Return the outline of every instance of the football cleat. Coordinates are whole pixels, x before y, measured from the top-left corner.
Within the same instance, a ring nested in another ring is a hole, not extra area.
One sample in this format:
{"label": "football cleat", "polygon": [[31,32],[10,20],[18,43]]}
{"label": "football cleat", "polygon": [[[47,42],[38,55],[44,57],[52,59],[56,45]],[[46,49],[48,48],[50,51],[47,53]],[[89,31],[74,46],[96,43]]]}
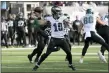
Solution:
{"label": "football cleat", "polygon": [[102,55],[101,51],[100,50],[98,53],[99,58],[103,63],[107,63],[106,58],[105,60],[105,56]]}
{"label": "football cleat", "polygon": [[80,59],[79,63],[83,63],[83,59]]}
{"label": "football cleat", "polygon": [[32,59],[31,55],[28,55],[28,60],[29,58],[30,63],[32,63]]}
{"label": "football cleat", "polygon": [[35,71],[39,68],[36,64],[35,67],[34,66],[33,71]]}
{"label": "football cleat", "polygon": [[102,59],[104,63],[107,63],[107,59],[106,61],[105,56],[103,56],[103,59]]}
{"label": "football cleat", "polygon": [[69,65],[68,67],[75,71],[76,69],[73,65]]}

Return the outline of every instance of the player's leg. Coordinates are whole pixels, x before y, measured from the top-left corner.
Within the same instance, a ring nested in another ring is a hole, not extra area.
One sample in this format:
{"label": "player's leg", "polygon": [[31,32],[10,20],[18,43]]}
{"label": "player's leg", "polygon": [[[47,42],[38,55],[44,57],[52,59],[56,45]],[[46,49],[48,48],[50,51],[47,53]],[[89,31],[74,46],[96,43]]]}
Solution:
{"label": "player's leg", "polygon": [[26,35],[25,30],[24,28],[22,32],[23,38],[23,46],[26,46]]}
{"label": "player's leg", "polygon": [[[92,32],[92,39],[96,42],[100,44],[105,47],[105,48],[109,53],[109,46],[101,36],[100,36],[96,33]],[[101,60],[106,63],[106,60],[104,56],[99,52],[98,55],[99,55]]]}
{"label": "player's leg", "polygon": [[77,36],[78,38],[77,37],[78,45],[80,45],[80,33],[79,31]]}
{"label": "player's leg", "polygon": [[37,55],[35,59],[35,62],[37,62],[44,48],[46,44],[44,41],[44,38],[40,35],[37,36],[38,44],[37,48],[34,49],[32,53],[28,55],[28,58],[31,64],[33,56],[36,55],[37,52]]}
{"label": "player's leg", "polygon": [[46,53],[44,53],[36,64],[33,69],[33,70],[37,70],[38,67],[39,69],[40,64],[51,54],[52,50],[52,48],[56,47],[55,46],[55,42],[54,44],[55,40],[54,42],[53,39],[51,39],[47,49]]}
{"label": "player's leg", "polygon": [[9,37],[11,40],[11,44],[9,45],[12,45],[12,30],[10,26],[10,32],[9,30],[10,34],[9,32]]}
{"label": "player's leg", "polygon": [[28,60],[29,58],[30,63],[34,63],[32,61],[33,56],[34,56],[38,53],[38,49],[36,47],[32,52],[32,53],[28,55]]}
{"label": "player's leg", "polygon": [[[104,26],[104,31],[105,29],[104,35],[102,36],[107,44],[109,45],[109,26]],[[106,49],[103,47],[102,46],[101,50],[103,56]]]}
{"label": "player's leg", "polygon": [[62,48],[67,55],[67,57],[69,64],[68,66],[73,70],[76,70],[72,63],[72,55],[70,49],[70,47],[67,41],[65,40],[67,39],[64,39],[59,42],[61,42],[60,47],[62,47]]}
{"label": "player's leg", "polygon": [[[1,41],[4,40],[5,32],[3,30],[1,33]],[[4,47],[4,42],[3,45]]]}
{"label": "player's leg", "polygon": [[21,46],[21,41],[23,34],[22,36],[22,31],[20,29],[18,32],[18,45]]}
{"label": "player's leg", "polygon": [[[101,53],[104,57],[104,54],[105,50],[106,50],[104,46],[102,44],[100,51],[97,53]],[[106,36],[108,35],[107,33],[107,35],[101,36],[105,41],[108,45],[108,40]]]}
{"label": "player's leg", "polygon": [[35,47],[36,45],[36,40],[39,40],[37,38],[38,36],[36,32],[33,32],[32,34],[33,38],[32,41],[34,45]]}
{"label": "player's leg", "polygon": [[10,29],[11,27],[10,31],[10,35],[11,41],[11,45],[13,45],[13,37],[14,39],[13,34],[14,36],[13,28],[11,26]]}
{"label": "player's leg", "polygon": [[17,41],[17,46],[19,46],[19,30],[17,28],[16,33],[17,31],[16,43]]}
{"label": "player's leg", "polygon": [[[7,38],[9,42],[10,36],[10,29],[8,28]],[[9,45],[11,45],[10,43]]]}
{"label": "player's leg", "polygon": [[[101,49],[98,53],[98,55],[101,61],[107,63],[107,62],[104,55],[105,50],[106,50],[104,46],[102,45]],[[108,31],[109,33],[109,27],[104,27],[104,31],[105,31],[102,36],[102,37],[109,46],[109,36]]]}
{"label": "player's leg", "polygon": [[29,45],[31,45],[31,32],[28,28],[28,35],[29,41]]}
{"label": "player's leg", "polygon": [[41,35],[40,38],[39,42],[40,42],[37,48],[38,50],[37,56],[36,56],[35,61],[36,63],[39,59],[39,58],[41,55],[46,44],[45,42],[44,44],[44,39]]}
{"label": "player's leg", "polygon": [[8,43],[7,45],[8,40],[7,36],[7,32],[5,32],[4,36],[5,44],[5,45],[8,49]]}
{"label": "player's leg", "polygon": [[14,33],[14,29],[12,27],[12,33],[11,40],[11,44],[14,45],[14,36],[15,38]]}
{"label": "player's leg", "polygon": [[[65,36],[66,41],[68,44],[71,52],[71,49],[70,38],[69,36]],[[69,60],[68,59],[68,57],[66,55],[65,61]]]}
{"label": "player's leg", "polygon": [[[109,45],[109,35],[107,33],[107,35],[104,39],[107,44]],[[105,50],[106,50],[104,46],[101,46],[101,50],[100,51],[104,57],[104,54]]]}
{"label": "player's leg", "polygon": [[98,43],[104,46],[109,53],[109,46],[106,42],[105,44],[105,40],[100,36],[96,33],[95,32],[91,32],[91,36],[92,40],[93,40]]}
{"label": "player's leg", "polygon": [[35,38],[34,40],[34,35],[32,31],[31,33],[31,45],[35,45],[34,42]]}
{"label": "player's leg", "polygon": [[85,40],[83,49],[82,50],[82,54],[79,62],[82,63],[83,63],[83,59],[86,53],[89,46],[90,38],[88,36]]}
{"label": "player's leg", "polygon": [[76,35],[76,31],[74,31],[73,36],[73,44],[75,44]]}
{"label": "player's leg", "polygon": [[36,36],[38,43],[37,48],[34,49],[31,54],[28,55],[28,58],[30,62],[31,64],[32,62],[33,55],[34,57],[38,52],[40,48],[38,50],[38,47],[40,47],[40,38],[38,34],[37,37]]}

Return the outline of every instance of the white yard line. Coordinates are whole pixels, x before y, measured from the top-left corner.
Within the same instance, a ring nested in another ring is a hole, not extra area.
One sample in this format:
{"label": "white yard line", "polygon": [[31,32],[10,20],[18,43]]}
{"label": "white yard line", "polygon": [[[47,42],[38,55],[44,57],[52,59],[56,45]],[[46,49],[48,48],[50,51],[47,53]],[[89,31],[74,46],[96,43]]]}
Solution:
{"label": "white yard line", "polygon": [[[1,50],[21,50],[30,49],[34,49],[35,47],[30,48],[28,47],[24,48],[1,48]],[[89,46],[89,48],[100,48],[102,46],[98,45],[99,46],[94,45],[96,46]],[[72,46],[72,48],[83,48],[83,46]],[[47,48],[46,46],[45,48]]]}
{"label": "white yard line", "polygon": [[[19,68],[24,69],[28,69],[32,70],[32,67],[8,67],[2,66],[2,68],[10,68],[14,69]],[[79,70],[86,71],[94,71],[92,72],[96,71],[101,72],[99,71],[104,71],[108,72],[108,70],[101,70],[103,69],[98,70],[88,69],[77,69],[78,72]],[[47,69],[53,69],[62,70],[65,69],[63,70],[68,70],[71,71],[69,69],[71,68],[67,69],[68,68],[64,69],[66,68],[41,68],[41,67],[38,69],[44,69],[42,70]]]}

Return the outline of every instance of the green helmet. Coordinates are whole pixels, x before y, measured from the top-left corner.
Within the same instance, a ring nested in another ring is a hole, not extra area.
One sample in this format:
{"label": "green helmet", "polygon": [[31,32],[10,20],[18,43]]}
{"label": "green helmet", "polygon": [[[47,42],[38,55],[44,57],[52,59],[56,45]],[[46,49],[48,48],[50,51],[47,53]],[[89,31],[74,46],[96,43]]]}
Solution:
{"label": "green helmet", "polygon": [[54,15],[60,17],[61,13],[62,15],[62,10],[59,6],[55,6],[51,8],[51,12],[53,16]]}
{"label": "green helmet", "polygon": [[87,9],[86,12],[86,14],[93,14],[93,13],[92,9]]}

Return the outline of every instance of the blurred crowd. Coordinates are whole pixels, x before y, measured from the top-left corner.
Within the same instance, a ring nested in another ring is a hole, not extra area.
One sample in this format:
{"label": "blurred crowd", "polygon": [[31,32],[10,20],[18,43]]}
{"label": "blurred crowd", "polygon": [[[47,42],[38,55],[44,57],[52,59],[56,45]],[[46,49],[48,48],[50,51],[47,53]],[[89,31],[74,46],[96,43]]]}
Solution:
{"label": "blurred crowd", "polygon": [[56,4],[58,4],[60,6],[81,6],[85,4],[97,6],[101,6],[105,5],[103,6],[108,5],[108,2],[98,1],[90,1],[92,2],[88,1],[84,2],[85,1],[77,1],[79,2],[75,1],[71,2],[73,1],[58,1],[56,2],[53,1],[49,2],[43,2],[44,6],[52,6]]}
{"label": "blurred crowd", "polygon": [[[2,47],[3,45],[7,47],[10,46],[16,46],[14,45],[19,46],[27,47],[25,46],[34,47],[37,45],[37,38],[36,40],[37,35],[35,31],[34,30],[31,25],[34,21],[35,16],[34,13],[30,13],[28,16],[28,19],[26,20],[23,15],[23,13],[19,13],[18,15],[10,14],[9,14],[7,19],[3,17],[2,16],[2,21],[1,25],[2,23],[2,27],[1,31],[2,30],[1,39],[1,43]],[[81,22],[78,18],[78,16],[76,16],[75,19],[71,24],[70,39],[73,44],[75,44],[77,42],[79,46],[80,44],[80,43],[83,39],[82,30],[80,30],[82,22],[81,24]],[[24,21],[25,24],[24,25],[20,24],[20,25],[18,24],[20,26],[17,26],[17,23],[19,23],[19,21],[22,21],[20,20]],[[108,17],[108,14],[102,16],[100,16],[104,18],[105,17],[109,18]],[[77,23],[79,24],[76,24]]]}
{"label": "blurred crowd", "polygon": [[[2,27],[1,32],[1,43],[2,47],[3,45],[7,47],[10,46],[20,46],[27,47],[25,46],[34,47],[37,45],[37,38],[36,40],[37,35],[35,31],[34,30],[34,29],[31,24],[34,22],[34,18],[36,18],[33,12],[29,13],[28,15],[28,19],[26,19],[24,18],[24,14],[21,12],[15,15],[16,14],[8,14],[8,18],[2,17],[1,24],[2,25],[1,29]],[[77,41],[78,45],[80,45],[80,42],[83,41],[83,37],[82,30],[80,30],[81,26],[82,23],[81,23],[80,19],[77,18],[80,16],[76,16],[74,21],[71,21],[70,25],[71,23],[70,38],[71,41],[74,45]],[[72,2],[66,1],[68,2],[46,2],[45,1],[44,6],[50,6],[55,5],[55,3],[59,5],[57,6],[79,6],[88,4],[99,5],[100,2]],[[108,14],[104,14],[106,15],[101,16],[101,19],[105,17],[108,18],[109,18]],[[108,19],[107,20],[108,22]],[[79,24],[76,24],[77,23]]]}

